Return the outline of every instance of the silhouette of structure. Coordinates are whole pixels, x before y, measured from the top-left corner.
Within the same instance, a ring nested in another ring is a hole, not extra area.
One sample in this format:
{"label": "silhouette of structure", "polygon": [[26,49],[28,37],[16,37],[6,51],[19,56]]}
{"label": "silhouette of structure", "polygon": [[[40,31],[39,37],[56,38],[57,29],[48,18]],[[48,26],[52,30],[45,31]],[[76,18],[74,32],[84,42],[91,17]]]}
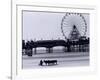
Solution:
{"label": "silhouette of structure", "polygon": [[[26,44],[24,40],[22,40],[22,45],[23,43],[22,48],[24,51],[25,49],[25,54],[29,56],[32,56],[34,54],[32,53],[37,54],[37,48],[40,47],[45,47],[46,48],[46,52],[49,53],[53,53],[53,47],[59,46],[63,46],[64,47],[63,51],[66,52],[88,52],[89,50],[89,38],[87,38],[83,36],[84,37],[80,37],[77,41],[73,40],[67,39],[67,41],[63,40],[42,40],[34,41],[30,40],[32,41],[27,41]],[[34,47],[34,51],[33,53],[33,49]]]}

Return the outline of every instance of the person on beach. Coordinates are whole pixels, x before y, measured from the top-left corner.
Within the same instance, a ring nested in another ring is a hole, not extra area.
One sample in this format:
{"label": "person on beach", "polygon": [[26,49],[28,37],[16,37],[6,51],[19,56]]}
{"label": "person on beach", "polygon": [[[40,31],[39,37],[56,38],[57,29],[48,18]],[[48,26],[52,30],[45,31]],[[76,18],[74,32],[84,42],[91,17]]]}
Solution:
{"label": "person on beach", "polygon": [[38,65],[43,66],[43,62],[44,61],[40,60],[40,64]]}

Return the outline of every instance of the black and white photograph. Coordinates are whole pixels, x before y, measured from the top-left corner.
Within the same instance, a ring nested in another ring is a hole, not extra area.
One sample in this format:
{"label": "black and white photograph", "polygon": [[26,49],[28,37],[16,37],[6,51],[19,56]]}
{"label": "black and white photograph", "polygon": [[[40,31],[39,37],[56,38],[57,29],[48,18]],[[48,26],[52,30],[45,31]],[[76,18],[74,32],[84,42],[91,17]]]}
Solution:
{"label": "black and white photograph", "polygon": [[63,12],[45,11],[41,11],[27,10],[23,10],[22,13],[22,69],[39,69],[65,67],[74,67],[89,66],[90,64],[90,30],[90,14],[88,13],[69,12]]}

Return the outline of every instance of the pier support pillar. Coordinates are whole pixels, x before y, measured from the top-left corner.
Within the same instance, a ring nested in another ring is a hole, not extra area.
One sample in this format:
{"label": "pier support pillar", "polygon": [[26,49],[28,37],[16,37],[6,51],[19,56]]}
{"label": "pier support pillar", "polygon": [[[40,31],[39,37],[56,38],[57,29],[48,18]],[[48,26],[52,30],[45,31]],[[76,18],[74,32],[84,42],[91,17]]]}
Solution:
{"label": "pier support pillar", "polygon": [[67,52],[67,47],[64,47],[63,50],[65,52]]}
{"label": "pier support pillar", "polygon": [[53,52],[53,48],[46,48],[46,52],[48,53],[52,53]]}
{"label": "pier support pillar", "polygon": [[34,54],[38,53],[37,52],[36,48],[34,48]]}
{"label": "pier support pillar", "polygon": [[32,56],[32,49],[27,49],[27,54],[28,56]]}

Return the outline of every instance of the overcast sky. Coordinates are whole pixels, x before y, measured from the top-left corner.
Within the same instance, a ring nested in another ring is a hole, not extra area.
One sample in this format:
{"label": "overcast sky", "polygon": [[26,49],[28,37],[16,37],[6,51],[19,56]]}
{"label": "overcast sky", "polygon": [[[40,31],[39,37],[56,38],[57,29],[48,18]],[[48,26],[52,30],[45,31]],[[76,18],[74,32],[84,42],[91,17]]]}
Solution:
{"label": "overcast sky", "polygon": [[[45,12],[36,12],[32,11],[34,12],[30,11],[32,12],[27,11],[23,11],[23,39],[26,40],[32,40],[30,39],[35,40],[33,39],[40,40],[40,39],[47,40],[56,39],[61,38],[59,39],[64,39],[63,35],[62,37],[61,27],[61,23],[62,19],[65,15],[67,13],[59,13]],[[89,36],[89,15],[85,14],[81,14],[84,16],[87,23],[87,34],[85,35]]]}

